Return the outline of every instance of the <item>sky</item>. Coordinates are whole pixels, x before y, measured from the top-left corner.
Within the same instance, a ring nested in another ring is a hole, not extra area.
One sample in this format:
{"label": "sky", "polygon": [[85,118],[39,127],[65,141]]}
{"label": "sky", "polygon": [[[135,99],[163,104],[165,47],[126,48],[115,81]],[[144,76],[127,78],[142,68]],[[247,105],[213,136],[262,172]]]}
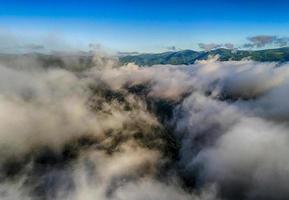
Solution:
{"label": "sky", "polygon": [[252,0],[208,0],[204,1],[182,0],[140,0],[136,1],[122,0],[104,0],[100,1],[84,0],[79,1],[75,0],[26,1],[0,0],[0,37],[0,41],[7,41],[7,37],[33,44],[43,43],[47,46],[62,42],[61,46],[78,47],[84,49],[91,43],[96,44],[118,51],[157,52],[172,48],[177,49],[199,49],[199,43],[231,43],[238,45],[245,43],[247,38],[258,35],[272,35],[280,37],[289,37],[289,1],[279,0],[270,1]]}

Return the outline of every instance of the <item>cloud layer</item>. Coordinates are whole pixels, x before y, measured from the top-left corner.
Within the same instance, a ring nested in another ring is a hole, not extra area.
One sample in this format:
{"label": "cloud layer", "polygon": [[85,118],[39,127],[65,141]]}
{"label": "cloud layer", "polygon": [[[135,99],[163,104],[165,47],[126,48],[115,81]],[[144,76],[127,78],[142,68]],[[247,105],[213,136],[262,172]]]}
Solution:
{"label": "cloud layer", "polygon": [[[94,68],[76,72],[70,69],[46,68],[33,61],[18,66],[0,66],[0,152],[1,156],[0,163],[0,199],[36,199],[61,200],[68,199],[83,200],[98,199],[102,200],[143,199],[194,199],[199,200],[222,199],[289,199],[288,173],[289,165],[287,157],[289,152],[288,113],[289,64],[263,63],[248,61],[235,61],[221,62],[213,58],[188,66],[161,65],[149,67],[142,67],[132,64],[120,66],[116,58],[100,51],[93,58]],[[35,66],[27,67],[33,62]]]}
{"label": "cloud layer", "polygon": [[244,47],[247,48],[260,48],[265,47],[269,45],[278,46],[276,47],[281,47],[288,46],[289,42],[289,38],[287,37],[280,37],[272,35],[256,35],[258,36],[249,37],[247,38],[250,43],[248,43],[244,44]]}

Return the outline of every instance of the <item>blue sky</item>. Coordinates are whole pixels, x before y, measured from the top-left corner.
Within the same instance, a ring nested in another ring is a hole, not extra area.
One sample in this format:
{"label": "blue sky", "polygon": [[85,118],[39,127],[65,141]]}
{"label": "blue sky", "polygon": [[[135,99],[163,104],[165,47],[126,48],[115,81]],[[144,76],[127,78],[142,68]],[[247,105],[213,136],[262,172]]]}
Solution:
{"label": "blue sky", "polygon": [[0,30],[6,34],[11,34],[16,38],[34,43],[41,42],[45,38],[52,37],[69,45],[85,48],[90,43],[99,43],[111,49],[121,51],[139,51],[144,52],[163,51],[169,46],[175,46],[179,48],[198,48],[198,43],[233,43],[237,45],[246,42],[246,37],[257,35],[266,35],[289,36],[289,1],[276,0],[272,1],[250,0],[221,0],[217,1],[207,0],[192,1],[186,0],[153,0],[141,0],[137,1],[121,0],[92,1],[87,0],[39,1],[18,1],[12,0],[8,1],[0,0]]}

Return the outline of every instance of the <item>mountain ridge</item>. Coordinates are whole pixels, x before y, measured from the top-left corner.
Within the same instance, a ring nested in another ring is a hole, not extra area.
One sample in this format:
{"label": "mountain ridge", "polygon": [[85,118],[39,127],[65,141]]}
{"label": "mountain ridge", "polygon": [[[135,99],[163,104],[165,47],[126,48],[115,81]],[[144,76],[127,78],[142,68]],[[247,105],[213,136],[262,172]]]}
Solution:
{"label": "mountain ridge", "polygon": [[255,61],[266,62],[284,62],[289,61],[289,47],[283,47],[281,48],[272,49],[256,50],[235,50],[223,48],[220,48],[209,51],[197,51],[191,50],[171,51],[160,53],[149,53],[134,55],[121,56],[119,59],[122,64],[133,63],[143,66],[149,66],[157,64],[167,64],[178,65],[182,64],[186,65],[195,63],[198,60],[203,60],[207,59],[211,56],[215,56],[218,55],[220,61],[227,61],[232,60],[237,61],[248,58]]}
{"label": "mountain ridge", "polygon": [[[263,62],[285,62],[289,61],[289,47],[282,47],[284,48],[257,50],[233,50],[222,48],[216,49],[209,51],[182,50],[180,51],[171,51],[160,53],[147,53],[135,55],[129,55],[117,56],[121,66],[130,63],[134,63],[140,66],[149,66],[162,64],[181,65],[188,65],[193,64],[198,60],[204,60],[218,55],[220,61],[230,61],[228,60],[238,61],[244,59],[248,59]],[[93,62],[94,55],[92,52],[70,53],[56,52],[49,54],[37,53],[15,54],[0,54],[0,64],[9,67],[18,66],[27,67],[27,65],[34,66],[40,65],[46,68],[57,67],[77,71],[81,71],[94,66],[94,60]]]}

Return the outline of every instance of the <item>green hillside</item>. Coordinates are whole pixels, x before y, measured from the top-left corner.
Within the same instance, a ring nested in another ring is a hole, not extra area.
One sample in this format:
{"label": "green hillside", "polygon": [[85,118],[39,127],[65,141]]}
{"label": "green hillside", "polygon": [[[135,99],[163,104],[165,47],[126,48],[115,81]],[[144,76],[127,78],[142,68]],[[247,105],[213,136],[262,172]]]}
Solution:
{"label": "green hillside", "polygon": [[126,56],[120,57],[120,62],[124,64],[129,63],[135,63],[142,66],[146,65],[150,66],[156,64],[171,64],[176,65],[183,64],[187,65],[188,64],[193,64],[197,60],[201,60],[206,59],[211,56],[219,55],[221,61],[235,60],[236,61],[244,59],[251,59],[255,61],[259,61],[264,62],[268,61],[270,62],[274,61],[281,62],[289,61],[289,47],[284,47],[286,48],[271,49],[251,51],[252,50],[234,50],[226,49],[222,48],[209,51],[208,52],[202,51],[185,50],[174,52],[168,52],[153,54],[142,54],[130,56]]}

